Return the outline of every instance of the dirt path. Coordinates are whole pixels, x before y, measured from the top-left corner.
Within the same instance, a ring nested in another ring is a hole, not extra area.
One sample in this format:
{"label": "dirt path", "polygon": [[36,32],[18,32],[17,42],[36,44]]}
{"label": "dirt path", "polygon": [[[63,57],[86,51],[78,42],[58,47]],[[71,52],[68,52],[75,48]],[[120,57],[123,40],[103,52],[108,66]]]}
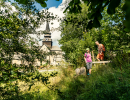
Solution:
{"label": "dirt path", "polygon": [[48,72],[53,71],[59,71],[61,69],[51,69],[49,70],[38,70],[39,72],[43,72],[50,71]]}

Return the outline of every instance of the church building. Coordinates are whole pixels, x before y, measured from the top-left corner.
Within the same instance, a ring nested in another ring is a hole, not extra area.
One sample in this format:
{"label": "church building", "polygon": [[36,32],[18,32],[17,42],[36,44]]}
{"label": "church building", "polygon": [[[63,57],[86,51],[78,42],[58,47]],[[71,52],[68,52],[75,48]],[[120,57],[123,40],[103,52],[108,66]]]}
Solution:
{"label": "church building", "polygon": [[[58,46],[54,46],[52,45],[53,43],[51,37],[51,32],[50,31],[49,24],[47,21],[46,27],[46,31],[45,29],[46,33],[45,35],[44,33],[44,39],[42,41],[42,46],[40,46],[39,50],[40,50],[47,53],[48,52],[53,52],[56,54],[54,55],[48,55],[45,59],[45,61],[42,61],[42,65],[47,63],[47,61],[48,61],[50,65],[60,65],[60,62],[63,61],[64,61],[63,56],[62,57],[63,53],[62,51]],[[12,62],[14,65],[14,63],[19,64],[23,64],[27,65],[29,64],[25,61],[24,63],[21,59],[21,54],[15,54]],[[40,66],[41,64],[39,60],[37,59],[36,58],[34,65],[35,66]]]}
{"label": "church building", "polygon": [[44,38],[42,42],[42,45],[40,49],[41,50],[44,52],[54,52],[58,55],[50,55],[46,57],[46,62],[48,60],[50,63],[50,65],[59,65],[62,60],[64,60],[62,55],[63,53],[61,49],[57,46],[53,46],[53,43],[51,38],[51,34],[49,24],[47,21],[46,26],[45,32],[47,32],[44,34]]}

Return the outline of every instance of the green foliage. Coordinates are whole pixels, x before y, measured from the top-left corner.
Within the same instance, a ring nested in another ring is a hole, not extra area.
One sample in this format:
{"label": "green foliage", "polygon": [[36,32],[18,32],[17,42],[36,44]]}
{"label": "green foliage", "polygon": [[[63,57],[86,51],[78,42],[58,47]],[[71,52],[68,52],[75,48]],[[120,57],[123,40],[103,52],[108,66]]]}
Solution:
{"label": "green foliage", "polygon": [[129,46],[129,42],[128,41],[129,37],[129,33],[124,30],[124,26],[123,24],[125,15],[122,10],[122,7],[124,3],[122,3],[118,8],[117,6],[116,13],[114,15],[110,16],[107,13],[106,15],[106,10],[107,10],[106,8],[103,12],[104,17],[103,15],[104,19],[102,20],[101,21],[102,25],[100,29],[100,33],[103,38],[102,39],[102,43],[103,41],[107,49],[110,48],[108,49],[113,51],[120,50],[128,50]]}
{"label": "green foliage", "polygon": [[[54,98],[54,96],[48,96],[51,92],[51,94],[55,94],[53,90],[54,90],[54,87],[51,87],[53,86],[48,84],[51,82],[48,82],[50,77],[55,77],[58,73],[59,72],[46,73],[46,72],[43,74],[42,74],[37,71],[36,71],[32,73],[29,73],[23,74],[21,79],[20,80],[24,81],[29,84],[27,84],[28,88],[28,90],[29,92],[31,88],[37,81],[42,81],[44,87],[45,86],[49,88],[49,89],[46,93],[42,92],[41,94],[39,90],[28,93],[26,93],[27,91],[23,91],[26,92],[24,93],[20,92],[20,87],[18,85],[18,81],[12,81],[12,84],[8,83],[5,84],[3,88],[0,89],[4,89],[0,92],[2,93],[3,100],[10,100],[14,99],[19,100],[32,100],[32,96],[33,98],[33,100],[35,100],[39,98]],[[5,90],[7,89],[9,91],[3,92],[3,90]]]}
{"label": "green foliage", "polygon": [[[46,1],[49,1],[47,0],[13,0],[19,3],[20,4],[29,5],[33,5],[35,1],[36,2],[38,3],[43,7],[47,7]],[[5,1],[11,1],[9,0],[2,0]],[[60,0],[55,0],[58,1]]]}
{"label": "green foliage", "polygon": [[92,39],[91,35],[87,32],[86,33],[86,28],[85,28],[87,24],[87,17],[86,15],[88,7],[87,8],[84,4],[80,6],[84,7],[83,8],[82,13],[80,14],[69,14],[69,12],[66,16],[66,20],[62,22],[61,26],[63,30],[60,31],[62,31],[61,36],[62,37],[59,41],[60,44],[62,45],[61,48],[65,53],[65,58],[69,60],[73,63],[77,65],[75,66],[80,66],[84,64],[84,59],[83,59],[85,51],[87,50],[84,50],[88,47],[92,49],[93,49],[94,45],[94,41],[92,41]]}
{"label": "green foliage", "polygon": [[[130,99],[130,95],[129,97],[130,91],[129,92],[130,88],[129,82],[130,80],[129,72],[130,74],[130,64],[128,58],[126,57],[125,60],[127,61],[123,62],[122,63],[122,69],[121,71],[119,65],[115,65],[111,63],[112,64],[102,66],[100,65],[95,66],[97,67],[92,67],[92,73],[90,77],[84,76],[79,76],[76,78],[72,77],[74,76],[72,75],[74,70],[72,69],[63,69],[63,73],[62,71],[61,74],[58,75],[61,79],[60,82],[56,83],[56,86],[49,85],[48,82],[49,77],[53,76],[53,77],[57,76],[58,72],[48,73],[43,73],[35,72],[31,78],[36,82],[39,78],[40,81],[41,79],[45,86],[46,86],[51,89],[44,92],[40,92],[39,90],[31,92],[32,93],[26,93],[26,92],[23,94],[20,93],[18,97],[16,96],[18,95],[14,95],[11,97],[7,99],[10,100],[17,98],[15,99],[24,100],[36,100],[43,99],[48,100],[52,99],[57,100],[70,100],[75,99],[75,100],[98,99],[103,99],[110,100],[108,99],[117,100],[126,100]],[[124,55],[126,56],[125,53],[121,54],[119,54],[118,57]],[[32,85],[32,84],[33,83],[29,84]],[[117,62],[112,62],[115,63]],[[16,89],[17,91],[17,86]]]}
{"label": "green foliage", "polygon": [[84,61],[83,57],[85,52],[85,50],[88,46],[92,52],[93,49],[95,57],[97,54],[97,46],[93,43],[96,41],[98,41],[104,45],[106,49],[105,56],[105,60],[109,59],[110,61],[113,57],[114,52],[116,55],[117,51],[124,50],[128,50],[130,46],[129,43],[130,34],[124,30],[124,26],[123,23],[125,19],[125,15],[123,11],[122,10],[124,3],[122,2],[120,6],[115,9],[116,11],[116,13],[115,14],[110,16],[110,15],[107,14],[107,7],[103,9],[105,10],[102,12],[103,18],[101,21],[101,27],[99,28],[92,28],[91,30],[87,30],[86,25],[90,25],[88,26],[91,27],[90,23],[88,21],[88,17],[90,17],[86,15],[88,12],[88,7],[84,4],[81,5],[82,9],[82,12],[79,14],[72,14],[66,13],[66,20],[63,21],[61,25],[62,30],[61,37],[62,37],[59,43],[63,45],[61,47],[65,54],[65,58],[69,60],[73,63],[77,65],[82,66],[82,65]]}
{"label": "green foliage", "polygon": [[[57,100],[71,100],[72,98],[76,100],[88,100],[86,99],[92,100],[103,99],[110,100],[108,99],[117,100],[126,100],[130,98],[129,94],[130,94],[129,88],[130,89],[129,81],[130,81],[129,77],[130,67],[129,62],[127,57],[125,62],[122,61],[122,69],[121,71],[119,65],[115,65],[111,64],[103,66],[99,65],[95,66],[97,67],[92,67],[92,73],[90,77],[88,77],[80,76],[75,79],[71,77],[67,77],[69,76],[69,74],[66,78],[62,79],[61,83],[59,85],[59,89],[62,85],[62,87],[60,91],[64,98],[60,98]],[[122,56],[122,54],[119,54],[119,56]],[[114,62],[112,63],[116,63],[118,62]]]}
{"label": "green foliage", "polygon": [[[75,99],[75,100],[98,99],[109,99],[110,96],[113,100],[117,99],[126,100],[130,99],[129,94],[130,94],[129,87],[130,89],[129,82],[130,81],[129,70],[130,70],[129,57],[126,52],[129,48],[129,38],[130,34],[126,31],[128,24],[125,20],[129,20],[129,1],[127,0],[122,11],[123,2],[119,5],[120,0],[113,6],[114,1],[112,0],[108,2],[103,0],[100,2],[90,0],[88,1],[86,0],[85,3],[91,3],[89,7],[90,12],[88,14],[88,8],[85,4],[79,5],[81,0],[71,0],[69,9],[72,13],[74,8],[74,12],[80,12],[82,13],[72,14],[67,13],[65,21],[61,23],[62,30],[62,39],[59,41],[62,45],[62,49],[65,53],[65,57],[73,63],[78,66],[82,65],[84,61],[83,57],[84,57],[85,50],[88,46],[91,50],[95,50],[94,42],[97,40],[105,45],[107,51],[112,51],[112,55],[114,50],[123,50],[123,52],[118,52],[116,58],[112,59],[113,63],[108,66],[98,67],[96,70],[92,69],[92,74],[89,78],[81,76],[76,79],[70,77],[71,72],[64,71],[66,77],[61,81],[62,85],[59,82],[57,87],[50,85],[48,81],[50,77],[54,77],[59,73],[55,72],[49,74],[45,73],[43,74],[39,73],[33,65],[35,60],[38,59],[42,61],[47,54],[41,54],[41,50],[39,53],[38,47],[34,45],[35,41],[31,40],[29,37],[29,33],[39,34],[34,30],[41,24],[40,20],[52,19],[55,17],[51,17],[47,14],[46,18],[41,14],[31,10],[33,7],[31,2],[27,7],[22,5],[20,9],[16,4],[13,4],[19,12],[10,13],[10,9],[6,9],[5,12],[1,11],[2,15],[0,17],[0,50],[0,95],[0,99],[5,99],[12,100],[16,99],[26,100],[34,98],[34,100],[38,99],[46,99],[53,100],[52,94],[57,96],[56,100],[70,100]],[[42,81],[42,83],[52,91],[44,93],[39,93],[39,89],[36,94],[36,92],[24,94],[21,94],[20,89],[18,85],[18,80],[28,83],[28,89],[29,91],[36,81]],[[22,54],[22,59],[28,62],[28,66],[24,65],[19,66],[15,64],[13,66],[12,62],[14,54]],[[20,1],[16,0],[21,4],[25,4],[29,3],[25,0]],[[2,1],[0,4],[3,7],[8,7]],[[44,1],[37,1],[45,7]],[[106,14],[107,10],[109,14],[115,14],[110,16]],[[100,28],[92,28],[93,26],[98,27],[102,24]],[[90,27],[93,30],[86,30]],[[28,18],[23,18],[24,14]],[[108,9],[104,6],[108,5]],[[33,16],[37,16],[36,20]],[[25,40],[29,40],[30,39],[29,43]],[[100,19],[102,23],[99,23]],[[126,11],[126,14],[123,12]]]}
{"label": "green foliage", "polygon": [[[128,31],[130,31],[129,29],[130,23],[129,25],[130,21],[130,13],[129,15],[130,9],[130,1],[128,0],[102,0],[103,1],[97,0],[83,0],[83,2],[87,5],[89,5],[89,13],[86,15],[90,16],[88,17],[89,19],[89,23],[86,28],[89,29],[91,29],[93,27],[98,28],[96,27],[100,27],[100,21],[102,18],[102,13],[106,6],[108,6],[107,11],[107,13],[111,15],[116,13],[116,10],[115,9],[120,6],[121,2],[125,2],[125,5],[123,6],[123,10],[126,14],[125,15],[125,20],[124,24],[126,28],[125,30]],[[69,9],[69,13],[73,14],[71,13],[73,13],[77,14],[75,13],[81,13],[82,11],[82,7],[80,6],[81,2],[80,0],[74,0],[70,1],[64,12],[64,13],[68,11]],[[33,5],[35,1],[36,2],[38,3],[41,4],[42,7],[46,7],[47,5],[46,6],[46,1],[49,1],[47,0],[14,0],[20,4],[29,5]],[[6,1],[10,1],[8,0],[3,0]],[[58,1],[60,0],[55,0]]]}
{"label": "green foliage", "polygon": [[31,87],[33,85],[33,81],[32,81],[28,78],[33,75],[35,70],[32,71],[31,65],[28,69],[25,69],[25,66],[16,66],[15,64],[13,65],[5,63],[3,60],[0,60],[1,63],[0,64],[1,64],[0,69],[1,67],[0,74],[0,81],[1,87],[0,85],[1,90],[1,94],[0,92],[1,97],[6,98],[8,98],[14,95],[16,95],[18,98],[19,94],[18,80],[22,80],[26,82],[29,82]]}
{"label": "green foliage", "polygon": [[[45,82],[47,85],[48,78],[40,74],[34,66],[35,60],[37,59],[41,61],[43,61],[45,56],[50,55],[40,51],[36,41],[30,37],[30,34],[34,34],[39,35],[39,32],[36,32],[36,28],[38,28],[42,22],[43,22],[49,18],[49,20],[54,19],[54,16],[50,16],[50,14],[48,11],[42,12],[36,12],[32,10],[33,8],[33,6],[26,6],[22,5],[19,7],[16,3],[10,4],[1,1],[0,3],[1,7],[0,12],[1,12],[0,21],[0,92],[0,99],[8,99],[14,97],[19,99],[20,97],[20,89],[18,83],[19,81],[23,81],[27,83],[28,83],[29,88],[27,89],[30,90],[32,86],[33,86],[36,79],[37,79],[39,82],[41,78],[44,84]],[[15,55],[20,55],[20,59],[19,56],[17,59],[21,60],[23,64],[20,65],[12,64],[12,61],[17,58],[15,58]],[[12,11],[12,9],[13,8],[9,7],[13,5],[15,9],[16,7],[16,11]],[[58,73],[54,73],[50,75],[50,77],[54,76]],[[24,1],[21,2],[24,3],[28,3]],[[27,65],[23,65],[25,64],[26,61],[27,63]],[[31,7],[32,7],[32,9],[28,8]]]}
{"label": "green foliage", "polygon": [[[102,13],[105,9],[106,6],[107,8],[107,13],[110,15],[112,15],[116,13],[116,8],[120,6],[122,3],[123,2],[125,3],[123,7],[123,12],[126,13],[125,16],[124,26],[127,28],[124,30],[129,31],[130,21],[130,16],[129,18],[130,14],[129,15],[130,7],[130,1],[128,0],[101,0],[103,1],[99,0],[83,0],[83,2],[88,6],[89,4],[89,13],[86,15],[88,15],[89,23],[86,27],[88,28],[86,29],[92,29],[92,27],[96,27],[95,28],[102,26],[100,25],[101,23],[101,19],[104,18]],[[69,2],[69,4],[67,8],[66,8],[64,12],[70,11],[68,12],[70,13],[81,13],[82,8],[80,7],[81,1],[79,0],[71,0],[73,1]],[[117,19],[119,19],[118,17]]]}

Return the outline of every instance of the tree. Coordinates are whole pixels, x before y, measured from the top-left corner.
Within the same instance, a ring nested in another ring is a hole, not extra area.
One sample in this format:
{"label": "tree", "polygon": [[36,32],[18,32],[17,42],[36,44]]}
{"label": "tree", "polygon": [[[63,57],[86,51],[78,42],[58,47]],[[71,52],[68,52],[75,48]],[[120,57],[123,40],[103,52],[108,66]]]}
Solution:
{"label": "tree", "polygon": [[[89,13],[86,15],[88,15],[88,19],[90,20],[88,25],[87,28],[88,29],[92,29],[90,28],[94,27],[96,28],[101,26],[100,21],[103,17],[102,12],[104,11],[105,7],[109,7],[107,9],[107,13],[110,15],[112,15],[116,13],[116,10],[115,9],[120,6],[121,3],[122,5],[122,2],[126,2],[125,3],[123,7],[123,12],[125,13],[125,17],[124,26],[127,28],[124,30],[129,31],[130,26],[129,22],[130,24],[130,13],[129,15],[130,7],[130,1],[128,0],[81,0],[83,1],[79,0],[72,0],[69,4],[67,8],[66,8],[64,12],[69,11],[71,13],[79,13],[81,12],[81,8],[80,5],[82,1],[87,5],[89,5]],[[90,26],[92,27],[89,27]]]}
{"label": "tree", "polygon": [[[116,8],[116,12],[115,14],[110,16],[111,15],[107,14],[107,6],[102,13],[103,17],[103,18],[101,21],[101,27],[97,28],[93,28],[90,26],[92,29],[90,30],[85,27],[89,24],[88,14],[89,13],[88,8],[85,4],[82,4],[81,9],[82,7],[82,12],[79,14],[70,14],[68,11],[66,14],[66,19],[62,22],[61,27],[61,37],[62,37],[59,43],[63,45],[61,47],[65,54],[66,59],[68,58],[70,61],[76,64],[76,63],[80,62],[84,62],[82,58],[82,60],[83,61],[79,61],[78,57],[80,56],[81,58],[84,56],[85,48],[90,47],[92,51],[93,49],[96,56],[97,54],[97,46],[95,45],[94,44],[95,41],[99,41],[101,43],[105,45],[106,51],[105,59],[107,60],[110,54],[110,51],[115,52],[113,51],[122,50],[128,50],[129,48],[129,37],[130,39],[129,33],[127,33],[124,29],[123,21],[125,20],[125,15],[122,10],[122,6],[124,5],[123,1],[120,6]],[[80,14],[80,18],[79,16]],[[111,59],[110,57],[109,59]]]}
{"label": "tree", "polygon": [[[89,7],[89,11],[88,16],[89,20],[90,20],[88,25],[87,28],[87,29],[91,29],[93,27],[100,27],[100,21],[102,18],[102,13],[105,7],[108,6],[107,13],[111,15],[114,14],[115,14],[115,8],[119,6],[122,3],[120,2],[125,2],[124,6],[123,7],[123,11],[126,13],[125,16],[124,26],[127,28],[124,30],[129,31],[130,31],[129,29],[130,27],[130,13],[129,15],[130,11],[130,1],[128,0],[123,1],[125,0],[82,0],[82,1],[80,0],[71,0],[69,3],[69,4],[66,8],[64,12],[66,12],[68,9],[70,13],[80,13],[82,8],[80,6],[81,3],[83,2],[87,5],[91,5]],[[36,2],[40,4],[41,4],[42,7],[46,7],[47,5],[45,1],[49,1],[47,0],[30,0],[32,1],[28,0],[14,0],[20,4],[29,5],[33,5],[35,1]],[[8,0],[3,0],[6,1],[10,1]],[[58,1],[60,0],[55,0]],[[92,27],[89,27],[90,26]]]}
{"label": "tree", "polygon": [[71,14],[67,13],[66,15],[66,19],[61,23],[61,37],[62,37],[59,41],[60,44],[62,45],[61,48],[65,53],[65,58],[69,60],[69,61],[73,63],[77,66],[81,66],[83,64],[84,60],[84,54],[86,50],[84,50],[88,47],[92,49],[93,49],[94,44],[94,40],[93,42],[92,39],[91,35],[87,32],[85,26],[86,28],[87,22],[88,22],[86,13],[88,13],[87,9],[89,8],[83,4],[81,5],[83,9],[82,8],[82,13],[80,14]]}
{"label": "tree", "polygon": [[[41,23],[41,22],[45,22],[46,19],[45,14],[46,13],[48,18],[51,20],[52,19],[54,19],[54,16],[50,16],[49,12],[41,12],[36,12],[23,5],[22,4],[20,8],[16,3],[14,3],[11,5],[10,5],[5,2],[0,2],[1,7],[0,12],[1,12],[0,19],[0,84],[4,84],[5,85],[0,85],[0,92],[1,90],[0,97],[1,100],[1,97],[8,99],[10,97],[16,95],[18,99],[19,97],[19,93],[18,80],[23,80],[21,81],[29,82],[30,89],[33,84],[36,81],[32,80],[36,78],[37,79],[39,80],[41,76],[43,78],[42,80],[43,82],[47,82],[48,79],[44,79],[43,76],[40,74],[39,73],[33,65],[33,64],[35,61],[35,59],[43,60],[42,58],[47,55],[40,55],[41,51],[39,51],[39,47],[35,45],[36,43],[36,41],[32,40],[29,35],[30,34],[38,34],[37,30],[36,32],[36,28],[38,28]],[[26,61],[28,62],[28,66],[26,65],[20,65],[12,64],[12,61],[15,54],[21,55],[22,58],[21,59]],[[15,9],[16,7],[16,11],[12,12],[11,13],[12,10],[10,6],[14,6]],[[30,79],[33,75],[34,78],[32,79]]]}

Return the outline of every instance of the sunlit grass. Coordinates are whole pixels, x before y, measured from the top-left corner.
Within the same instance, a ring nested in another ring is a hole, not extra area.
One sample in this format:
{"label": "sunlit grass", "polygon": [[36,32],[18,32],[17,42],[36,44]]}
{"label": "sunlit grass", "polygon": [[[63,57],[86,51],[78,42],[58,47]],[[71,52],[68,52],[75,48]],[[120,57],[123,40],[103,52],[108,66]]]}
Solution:
{"label": "sunlit grass", "polygon": [[[19,81],[19,84],[20,90],[22,94],[20,95],[25,99],[19,99],[22,100],[88,100],[86,99],[91,100],[89,99],[97,100],[98,98],[102,99],[106,99],[110,97],[117,99],[121,98],[125,98],[127,97],[126,95],[130,93],[128,89],[129,89],[130,77],[129,72],[130,74],[130,68],[129,64],[122,66],[122,70],[120,70],[120,66],[118,67],[119,66],[116,67],[110,64],[102,65],[104,64],[96,64],[96,66],[92,66],[92,72],[90,77],[86,76],[82,76],[82,75],[75,77],[75,69],[72,67],[70,67],[66,66],[66,68],[61,66],[59,69],[58,74],[54,77],[50,77],[49,80],[50,84],[49,85],[48,83],[48,87],[44,85],[42,82],[43,81],[38,81],[36,80],[34,85],[31,88],[29,92],[28,88],[30,88],[26,85],[27,83]],[[47,72],[43,72],[42,75],[46,76],[52,73],[51,71],[45,71]],[[48,88],[49,86],[53,86],[53,90],[51,90]],[[61,93],[58,93],[57,88],[60,92]],[[124,96],[121,97],[122,94],[124,94]],[[126,90],[127,94],[125,92]]]}

